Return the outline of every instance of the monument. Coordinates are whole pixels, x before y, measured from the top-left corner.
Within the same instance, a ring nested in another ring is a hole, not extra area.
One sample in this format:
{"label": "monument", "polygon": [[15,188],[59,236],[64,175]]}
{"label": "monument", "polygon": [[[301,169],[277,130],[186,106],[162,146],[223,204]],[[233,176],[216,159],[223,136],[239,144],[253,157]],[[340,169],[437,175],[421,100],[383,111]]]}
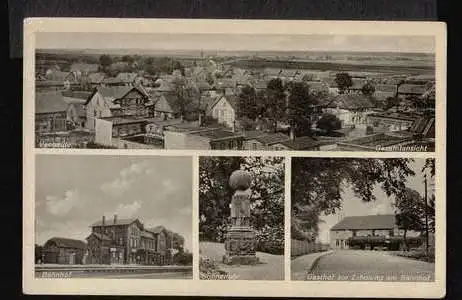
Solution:
{"label": "monument", "polygon": [[223,263],[228,264],[239,264],[244,265],[255,264],[259,262],[258,258],[255,251],[256,242],[255,233],[250,224],[250,218],[251,214],[250,209],[250,200],[251,192],[250,188],[251,180],[252,179],[250,173],[242,170],[236,170],[231,175],[229,179],[229,186],[235,191],[230,204],[230,218],[231,224],[225,236],[225,254],[223,257]]}

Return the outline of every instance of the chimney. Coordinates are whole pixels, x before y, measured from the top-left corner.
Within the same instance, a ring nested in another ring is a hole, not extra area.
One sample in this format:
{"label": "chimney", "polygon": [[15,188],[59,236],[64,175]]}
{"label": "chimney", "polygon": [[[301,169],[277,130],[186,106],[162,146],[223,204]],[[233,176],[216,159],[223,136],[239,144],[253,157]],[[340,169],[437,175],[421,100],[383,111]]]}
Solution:
{"label": "chimney", "polygon": [[118,224],[117,223],[117,216],[115,213],[114,218],[114,225]]}
{"label": "chimney", "polygon": [[105,216],[102,216],[102,226],[105,226]]}

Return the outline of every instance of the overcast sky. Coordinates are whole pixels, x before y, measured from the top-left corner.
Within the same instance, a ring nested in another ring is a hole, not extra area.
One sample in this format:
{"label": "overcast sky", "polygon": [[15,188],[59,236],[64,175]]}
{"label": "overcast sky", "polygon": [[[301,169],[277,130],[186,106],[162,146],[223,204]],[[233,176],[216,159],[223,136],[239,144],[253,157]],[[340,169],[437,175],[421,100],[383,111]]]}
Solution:
{"label": "overcast sky", "polygon": [[37,244],[42,244],[52,237],[64,237],[84,240],[90,233],[90,225],[99,220],[105,215],[107,219],[112,219],[115,213],[120,218],[137,218],[148,227],[153,227],[161,225],[184,236],[186,249],[192,252],[192,162],[190,157],[142,157],[120,156],[66,155],[36,155],[36,218],[35,239]]}
{"label": "overcast sky", "polygon": [[264,51],[372,51],[395,52],[411,52],[434,53],[435,49],[435,42],[432,36],[393,36],[325,35],[279,35],[223,34],[172,34],[122,33],[58,33],[42,32],[36,34],[36,48],[41,49],[135,49],[158,50],[199,50]]}
{"label": "overcast sky", "polygon": [[[377,201],[368,203],[363,202],[363,201],[355,196],[351,188],[352,187],[346,187],[342,195],[343,203],[343,209],[334,215],[325,216],[321,216],[321,218],[324,222],[319,223],[320,229],[319,239],[324,243],[329,243],[329,229],[341,220],[342,217],[351,216],[358,216],[376,214],[393,214],[393,210],[392,206],[393,198],[387,196],[381,188],[377,186],[374,191],[374,195],[377,197]],[[424,179],[423,174],[421,171],[425,163],[425,159],[417,159],[411,164],[411,168],[417,174],[414,176],[409,176],[407,182],[407,187],[414,189],[420,193],[423,198],[424,194],[424,185],[423,181]],[[428,189],[428,195],[431,195],[431,187],[429,182]]]}

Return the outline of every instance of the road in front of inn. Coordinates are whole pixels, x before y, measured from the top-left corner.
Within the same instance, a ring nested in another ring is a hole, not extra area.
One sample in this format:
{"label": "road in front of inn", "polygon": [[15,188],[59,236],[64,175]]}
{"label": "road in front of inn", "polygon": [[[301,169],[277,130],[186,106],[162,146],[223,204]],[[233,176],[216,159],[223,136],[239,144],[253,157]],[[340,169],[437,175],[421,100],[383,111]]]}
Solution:
{"label": "road in front of inn", "polygon": [[336,275],[326,280],[347,280],[374,281],[378,280],[399,281],[434,281],[435,264],[427,262],[401,257],[386,251],[350,250],[340,250],[321,257],[307,275],[309,275],[309,280],[314,280],[335,274]]}

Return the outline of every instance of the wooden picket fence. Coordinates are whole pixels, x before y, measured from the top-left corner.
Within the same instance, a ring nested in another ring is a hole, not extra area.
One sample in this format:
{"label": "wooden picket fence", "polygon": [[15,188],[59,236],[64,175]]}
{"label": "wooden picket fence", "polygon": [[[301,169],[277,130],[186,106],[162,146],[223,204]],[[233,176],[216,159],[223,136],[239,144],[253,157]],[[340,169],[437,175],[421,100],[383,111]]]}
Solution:
{"label": "wooden picket fence", "polygon": [[318,252],[327,251],[328,249],[328,245],[326,245],[318,243],[313,243],[308,241],[291,239],[291,256],[294,257],[307,254]]}

